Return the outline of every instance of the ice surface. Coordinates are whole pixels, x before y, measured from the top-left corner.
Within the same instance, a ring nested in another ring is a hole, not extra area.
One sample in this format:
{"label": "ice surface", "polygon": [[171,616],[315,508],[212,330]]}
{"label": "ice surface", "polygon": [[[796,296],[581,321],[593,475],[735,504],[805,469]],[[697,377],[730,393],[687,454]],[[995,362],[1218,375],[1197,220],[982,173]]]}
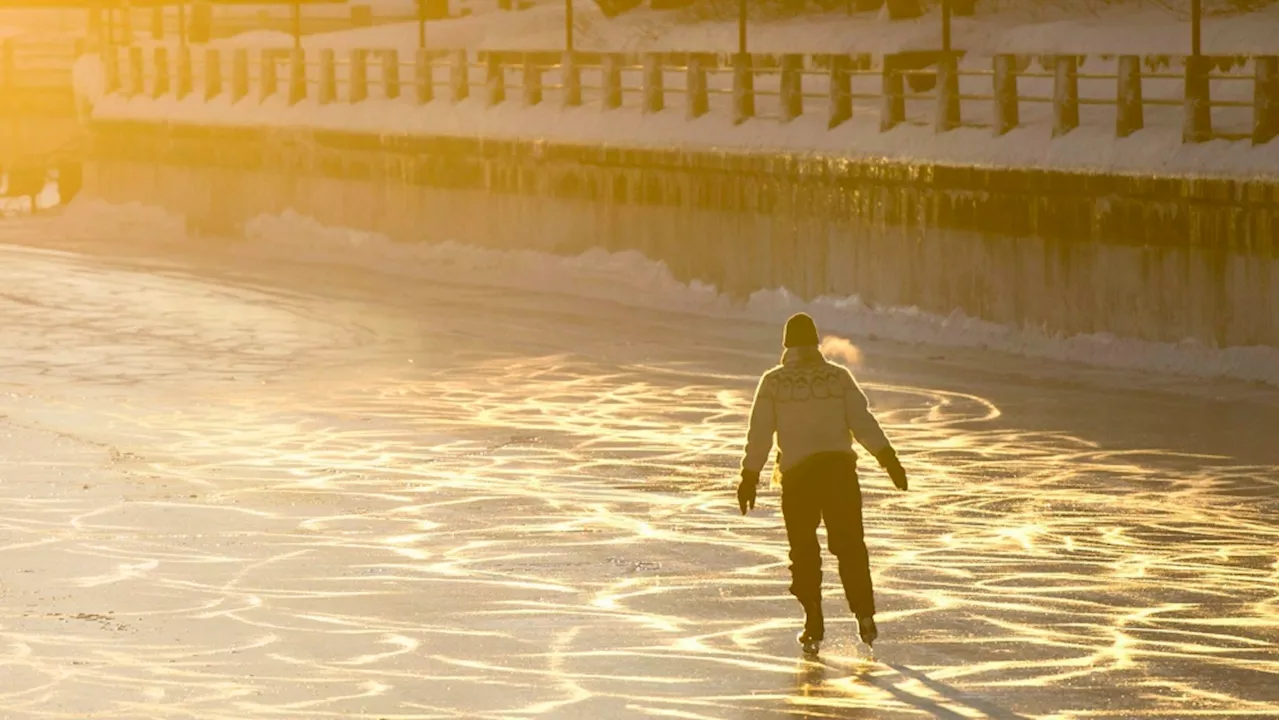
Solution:
{"label": "ice surface", "polygon": [[[767,491],[750,517],[738,516],[732,491],[753,382],[776,358],[780,327],[671,285],[660,268],[629,256],[568,259],[414,247],[398,256],[380,239],[278,218],[253,223],[255,240],[230,252],[224,238],[186,237],[177,219],[144,210],[82,205],[65,214],[0,222],[0,577],[1,715],[186,718],[374,717],[599,718],[995,717],[1167,716],[1276,714],[1275,389],[1216,380],[1194,395],[1134,388],[1149,372],[1103,377],[1073,365],[1053,379],[1036,376],[1048,363],[983,352],[971,365],[917,347],[867,342],[859,377],[912,477],[912,492],[899,494],[869,461],[861,470],[867,540],[876,577],[880,637],[873,655],[857,644],[829,559],[823,664],[798,658],[799,607],[786,595],[787,552],[776,494]],[[647,308],[634,291],[671,291],[673,312]],[[431,275],[422,259],[457,262]],[[628,269],[651,274],[619,289]],[[305,245],[328,259],[303,263]],[[521,279],[518,268],[559,275]]]}

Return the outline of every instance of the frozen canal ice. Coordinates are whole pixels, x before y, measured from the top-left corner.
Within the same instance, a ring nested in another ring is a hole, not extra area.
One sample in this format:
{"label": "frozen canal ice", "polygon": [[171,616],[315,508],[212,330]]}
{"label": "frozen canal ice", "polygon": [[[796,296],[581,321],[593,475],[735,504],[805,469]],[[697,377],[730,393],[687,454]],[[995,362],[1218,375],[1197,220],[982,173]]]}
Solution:
{"label": "frozen canal ice", "polygon": [[754,378],[777,359],[778,326],[641,308],[484,284],[473,274],[444,285],[332,266],[247,262],[210,245],[156,249],[114,228],[87,242],[60,236],[56,219],[7,224],[0,251],[0,717],[401,718],[857,718],[1273,717],[1277,714],[1277,400],[1275,387],[1095,370],[968,351],[861,342],[860,378],[912,476],[912,491],[899,495],[873,463],[863,462],[868,539],[881,612],[874,656],[857,642],[828,558],[825,663],[802,663],[793,641],[801,612],[786,592],[786,541],[772,490],[750,517],[738,516],[732,493]]}

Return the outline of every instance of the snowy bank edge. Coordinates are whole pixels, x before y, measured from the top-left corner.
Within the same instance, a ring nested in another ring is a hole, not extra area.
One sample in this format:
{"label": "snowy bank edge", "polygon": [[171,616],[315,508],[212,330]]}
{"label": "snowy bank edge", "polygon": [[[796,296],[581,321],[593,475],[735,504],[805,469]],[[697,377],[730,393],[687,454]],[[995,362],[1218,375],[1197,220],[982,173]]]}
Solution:
{"label": "snowy bank edge", "polygon": [[1021,127],[997,138],[987,129],[962,127],[939,135],[930,128],[905,124],[881,133],[877,118],[863,114],[832,130],[821,113],[810,113],[785,124],[761,118],[739,124],[713,113],[688,121],[682,110],[671,108],[652,114],[622,112],[604,113],[593,107],[562,108],[548,104],[525,108],[512,103],[489,108],[477,97],[454,104],[438,101],[422,106],[382,99],[368,99],[356,105],[323,105],[310,98],[290,107],[283,98],[232,103],[226,96],[209,101],[193,96],[184,99],[111,96],[101,97],[93,106],[93,121],[151,123],[176,127],[215,127],[338,132],[384,136],[466,138],[638,150],[679,147],[702,153],[763,154],[820,157],[870,164],[947,165],[989,169],[1011,169],[1168,178],[1218,178],[1272,182],[1280,178],[1278,139],[1256,146],[1248,140],[1215,139],[1202,143],[1182,143],[1181,128],[1150,127],[1124,138],[1115,138],[1113,129],[1086,125],[1055,139],[1050,127]]}
{"label": "snowy bank edge", "polygon": [[[497,250],[451,242],[397,242],[379,233],[329,226],[292,211],[277,214],[262,214],[247,223],[239,252],[254,259],[357,267],[382,274],[449,284],[490,286],[572,296],[661,311],[779,323],[796,311],[810,312],[826,331],[858,339],[878,338],[911,345],[988,350],[1021,357],[1045,359],[1093,367],[1208,379],[1220,378],[1278,385],[1280,350],[1265,346],[1213,348],[1194,340],[1170,343],[1123,338],[1104,333],[1067,336],[1035,327],[1013,327],[974,318],[958,310],[944,316],[909,307],[872,307],[855,297],[822,297],[806,303],[784,289],[759,289],[743,304],[705,283],[678,281],[665,264],[632,250],[615,253],[596,248],[572,257],[531,250]],[[60,230],[91,238],[96,228],[121,225],[178,242],[188,241],[183,220],[163,210],[135,203],[117,206],[100,200],[83,199],[75,201],[59,219]]]}

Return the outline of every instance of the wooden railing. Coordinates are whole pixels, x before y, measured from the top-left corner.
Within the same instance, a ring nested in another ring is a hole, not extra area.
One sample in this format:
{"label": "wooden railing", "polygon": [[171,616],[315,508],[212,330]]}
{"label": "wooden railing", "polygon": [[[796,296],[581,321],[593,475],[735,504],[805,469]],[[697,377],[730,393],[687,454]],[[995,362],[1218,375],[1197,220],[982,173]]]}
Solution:
{"label": "wooden railing", "polygon": [[83,40],[36,38],[7,38],[0,41],[0,91],[16,88],[70,88],[72,83],[72,66],[78,56],[84,52],[85,44]]}
{"label": "wooden railing", "polygon": [[0,119],[11,119],[17,117],[75,117],[76,109],[72,71],[75,60],[84,51],[84,42],[67,39],[18,39],[11,38],[0,41]]}
{"label": "wooden railing", "polygon": [[487,106],[511,102],[514,92],[527,107],[554,101],[567,108],[592,103],[608,111],[632,107],[649,114],[669,109],[672,97],[689,119],[726,110],[737,124],[756,117],[788,122],[814,111],[824,112],[829,129],[847,123],[858,113],[877,109],[882,133],[903,124],[930,125],[939,133],[963,126],[986,127],[999,136],[1024,126],[1051,123],[1055,137],[1076,131],[1086,114],[1091,124],[1106,122],[1120,138],[1150,126],[1181,127],[1184,143],[1224,138],[1266,143],[1277,135],[1277,57],[1180,59],[1169,64],[1173,69],[1155,69],[1153,59],[1130,55],[1094,58],[1060,55],[1037,57],[1002,55],[983,61],[935,53],[904,53],[873,58],[866,55],[724,55],[697,53],[582,53],[419,50],[409,63],[395,50],[353,50],[341,57],[333,50],[269,49],[265,50],[202,48],[194,61],[191,47],[116,48],[105,53],[107,91],[136,96],[244,100],[357,104],[372,97],[420,104],[463,101],[476,92]]}

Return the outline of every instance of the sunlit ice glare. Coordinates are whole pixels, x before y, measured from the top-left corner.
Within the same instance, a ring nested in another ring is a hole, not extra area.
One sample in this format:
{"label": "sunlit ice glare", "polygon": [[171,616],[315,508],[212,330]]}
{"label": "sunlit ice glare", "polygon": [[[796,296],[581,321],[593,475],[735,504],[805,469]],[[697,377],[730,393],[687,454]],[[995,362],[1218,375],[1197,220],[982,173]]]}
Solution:
{"label": "sunlit ice glare", "polygon": [[[376,708],[385,716],[568,714],[568,709],[679,717],[782,717],[799,705],[816,716],[938,714],[949,717],[1061,717],[1096,708],[1125,688],[1119,717],[1183,705],[1262,712],[1274,704],[1248,680],[1275,673],[1275,512],[1249,501],[1249,487],[1275,480],[1275,465],[1152,447],[1121,428],[1104,440],[1070,419],[1074,408],[1136,416],[1122,392],[1036,387],[1054,413],[1002,412],[998,387],[981,387],[939,369],[890,375],[884,348],[829,334],[821,346],[834,361],[852,364],[914,480],[910,493],[897,493],[872,461],[859,468],[882,635],[873,651],[858,642],[831,557],[825,556],[828,633],[820,674],[795,655],[799,610],[787,593],[787,545],[775,490],[763,491],[756,512],[741,518],[732,497],[754,378],[774,360],[732,360],[670,340],[673,327],[756,359],[776,334],[656,312],[600,307],[577,328],[562,324],[571,300],[486,289],[450,306],[462,289],[406,282],[386,288],[331,269],[323,293],[309,287],[314,269],[273,268],[272,287],[228,289],[217,276],[132,273],[84,259],[25,258],[4,265],[7,293],[46,300],[4,312],[6,378],[29,389],[112,399],[102,405],[9,398],[6,413],[118,448],[109,469],[94,471],[93,452],[9,475],[0,557],[22,593],[53,581],[85,592],[54,596],[1,630],[16,649],[0,707],[26,710],[39,687],[71,694],[113,683],[138,690],[129,702],[178,703],[176,687],[200,689],[184,706],[194,714],[237,701],[252,715]],[[23,428],[14,441],[32,449],[63,441]],[[50,272],[64,275],[61,303],[45,287]],[[59,473],[83,479],[68,487],[47,482]],[[46,368],[27,368],[32,356],[56,359]]]}

